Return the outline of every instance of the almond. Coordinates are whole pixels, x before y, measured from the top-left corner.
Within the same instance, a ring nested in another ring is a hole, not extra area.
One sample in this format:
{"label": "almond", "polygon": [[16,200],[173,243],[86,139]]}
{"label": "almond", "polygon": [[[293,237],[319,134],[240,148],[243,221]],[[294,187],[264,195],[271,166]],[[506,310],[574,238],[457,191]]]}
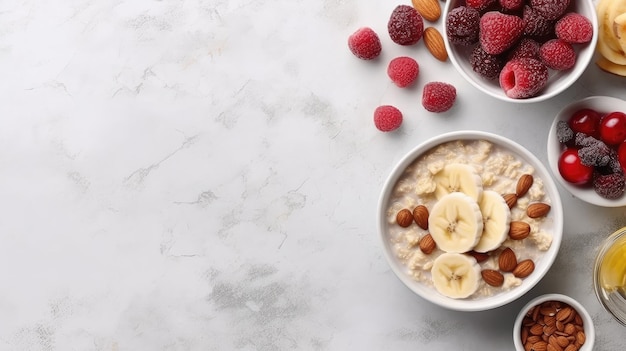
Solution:
{"label": "almond", "polygon": [[557,312],[556,317],[556,319],[560,321],[564,321],[568,319],[574,312],[574,310],[573,309],[569,307],[565,307]]}
{"label": "almond", "polygon": [[534,180],[533,176],[529,174],[523,174],[520,178],[517,183],[516,190],[516,194],[518,197],[522,197],[526,194],[533,184]]}
{"label": "almond", "polygon": [[466,254],[470,255],[476,259],[477,263],[480,263],[485,261],[489,258],[489,254],[487,253],[482,253],[472,250],[466,253]]}
{"label": "almond", "polygon": [[524,278],[528,276],[533,272],[535,267],[534,263],[531,259],[527,259],[518,263],[516,267],[514,268],[512,272],[514,276],[520,278]]}
{"label": "almond", "polygon": [[500,271],[508,272],[512,272],[516,267],[518,265],[516,256],[511,248],[505,248],[501,253],[498,259],[498,263]]}
{"label": "almond", "polygon": [[426,235],[420,239],[419,244],[420,249],[423,253],[428,254],[432,253],[436,247],[436,244],[431,234]]}
{"label": "almond", "polygon": [[566,346],[564,350],[565,351],[576,351],[579,349],[573,344],[569,344],[571,345]]}
{"label": "almond", "polygon": [[428,224],[429,212],[427,208],[423,205],[419,205],[414,208],[413,212],[413,216],[415,221],[419,227],[425,230],[429,229],[428,228]]}
{"label": "almond", "polygon": [[511,239],[516,240],[521,240],[527,238],[530,233],[530,226],[528,223],[521,221],[511,221],[510,223],[509,234],[508,234]]}
{"label": "almond", "polygon": [[504,194],[503,197],[509,208],[513,208],[516,205],[518,198],[516,194]]}
{"label": "almond", "polygon": [[429,27],[424,30],[423,36],[425,45],[428,50],[434,57],[440,61],[444,62],[447,60],[448,56],[442,36],[436,28],[432,27]]}
{"label": "almond", "polygon": [[414,220],[413,215],[410,210],[406,209],[402,209],[397,213],[396,217],[396,221],[398,225],[405,228],[411,225]]}
{"label": "almond", "polygon": [[481,274],[483,279],[488,285],[496,287],[502,286],[502,285],[504,281],[504,277],[501,273],[496,270],[489,269],[481,270]]}
{"label": "almond", "polygon": [[526,211],[528,216],[531,218],[537,218],[545,216],[550,211],[551,207],[550,205],[544,203],[536,202],[538,203],[533,203],[528,206]]}
{"label": "almond", "polygon": [[535,343],[534,342],[532,349],[534,351],[547,351],[547,342],[543,341],[539,341]]}
{"label": "almond", "polygon": [[412,0],[413,7],[419,12],[422,17],[427,20],[431,22],[436,22],[440,18],[441,14],[441,7],[437,0]]}

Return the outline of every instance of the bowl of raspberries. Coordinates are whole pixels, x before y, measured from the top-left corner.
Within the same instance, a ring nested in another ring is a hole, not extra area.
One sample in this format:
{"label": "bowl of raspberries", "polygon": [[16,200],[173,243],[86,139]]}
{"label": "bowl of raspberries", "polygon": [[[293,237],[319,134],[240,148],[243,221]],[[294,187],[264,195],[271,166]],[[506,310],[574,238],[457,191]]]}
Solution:
{"label": "bowl of raspberries", "polygon": [[626,101],[617,98],[605,96],[592,96],[567,105],[557,115],[551,127],[548,139],[547,152],[549,164],[556,179],[574,196],[589,203],[606,207],[617,207],[626,206],[625,182],[626,162]]}
{"label": "bowl of raspberries", "polygon": [[444,11],[444,40],[451,61],[460,74],[475,87],[491,96],[508,102],[529,103],[543,101],[560,93],[573,84],[587,68],[594,54],[598,36],[598,23],[593,0],[452,0],[447,2]]}

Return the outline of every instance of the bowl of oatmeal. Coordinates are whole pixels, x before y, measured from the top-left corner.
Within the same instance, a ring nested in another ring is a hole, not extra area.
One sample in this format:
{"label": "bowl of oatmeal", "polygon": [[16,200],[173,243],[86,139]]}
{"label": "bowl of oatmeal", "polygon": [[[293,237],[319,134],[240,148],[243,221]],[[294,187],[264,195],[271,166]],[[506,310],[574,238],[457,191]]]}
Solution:
{"label": "bowl of oatmeal", "polygon": [[555,259],[561,243],[563,224],[563,211],[558,191],[548,171],[536,157],[523,147],[512,140],[490,133],[478,131],[458,131],[444,134],[427,140],[406,154],[394,167],[384,183],[378,204],[378,228],[387,260],[393,272],[412,291],[428,301],[449,309],[463,311],[476,311],[492,309],[516,300],[537,284],[549,270]]}

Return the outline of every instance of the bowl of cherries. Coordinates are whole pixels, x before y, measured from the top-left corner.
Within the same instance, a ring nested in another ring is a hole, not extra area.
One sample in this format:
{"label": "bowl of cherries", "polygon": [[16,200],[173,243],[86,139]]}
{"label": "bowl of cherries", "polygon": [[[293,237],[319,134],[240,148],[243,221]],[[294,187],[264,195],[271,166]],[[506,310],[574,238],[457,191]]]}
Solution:
{"label": "bowl of cherries", "polygon": [[548,137],[547,154],[551,170],[556,178],[572,195],[591,204],[607,207],[617,207],[626,206],[625,182],[626,162],[626,101],[617,98],[605,96],[592,96],[567,105],[556,115]]}

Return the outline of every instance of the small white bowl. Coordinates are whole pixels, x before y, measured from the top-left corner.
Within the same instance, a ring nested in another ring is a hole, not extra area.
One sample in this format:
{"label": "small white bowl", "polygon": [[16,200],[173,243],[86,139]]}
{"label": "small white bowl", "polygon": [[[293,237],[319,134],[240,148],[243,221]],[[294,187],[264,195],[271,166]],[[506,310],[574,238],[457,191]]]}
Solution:
{"label": "small white bowl", "polygon": [[578,351],[592,351],[595,341],[595,330],[592,318],[584,307],[576,300],[568,296],[560,294],[546,294],[534,298],[523,307],[516,318],[513,329],[513,339],[516,351],[525,351],[525,350],[521,337],[522,325],[524,318],[531,309],[533,307],[548,301],[557,301],[565,303],[575,309],[582,318],[585,337],[585,341]]}
{"label": "small white bowl", "polygon": [[[548,171],[538,159],[525,148],[511,140],[494,134],[478,131],[458,131],[444,134],[431,138],[413,149],[400,160],[384,183],[379,200],[377,212],[377,224],[385,255],[390,267],[400,280],[412,291],[426,300],[438,305],[452,310],[463,311],[480,311],[492,309],[514,301],[526,293],[540,281],[551,267],[557,255],[562,240],[563,220],[563,212],[562,205],[558,190]],[[552,243],[547,250],[538,254],[534,272],[522,280],[521,285],[497,293],[487,297],[462,299],[453,299],[440,294],[433,286],[415,279],[411,276],[408,268],[398,257],[393,243],[390,237],[393,223],[389,221],[390,208],[393,197],[393,189],[410,165],[431,149],[447,142],[470,140],[483,140],[491,142],[495,147],[503,149],[512,154],[524,163],[531,165],[534,169],[534,178],[543,180],[543,188],[551,203],[551,209],[544,222],[546,231],[552,234]]]}
{"label": "small white bowl", "polygon": [[455,8],[464,4],[465,0],[451,0],[446,2],[443,13],[443,29],[445,46],[453,65],[457,70],[468,82],[481,91],[491,96],[504,101],[516,103],[531,103],[543,101],[555,96],[567,89],[578,79],[587,68],[593,57],[598,38],[598,22],[594,4],[592,0],[584,0],[572,1],[568,11],[574,11],[586,17],[591,21],[594,33],[591,42],[584,44],[575,44],[574,47],[578,53],[576,64],[572,69],[565,71],[550,71],[550,76],[547,85],[537,96],[525,99],[514,99],[506,96],[497,79],[491,81],[483,78],[473,71],[469,59],[473,46],[467,47],[451,44],[447,35],[447,23],[446,19],[449,12]]}
{"label": "small white bowl", "polygon": [[617,207],[626,206],[626,193],[618,199],[610,200],[600,196],[589,186],[578,186],[565,181],[560,174],[558,168],[558,160],[564,148],[558,141],[556,134],[556,126],[559,121],[567,121],[573,113],[582,108],[589,108],[601,112],[606,112],[619,111],[626,112],[626,101],[617,98],[605,96],[592,96],[572,103],[564,107],[556,116],[551,126],[548,137],[547,146],[547,154],[550,167],[554,176],[560,184],[574,196],[588,203],[604,207]]}

